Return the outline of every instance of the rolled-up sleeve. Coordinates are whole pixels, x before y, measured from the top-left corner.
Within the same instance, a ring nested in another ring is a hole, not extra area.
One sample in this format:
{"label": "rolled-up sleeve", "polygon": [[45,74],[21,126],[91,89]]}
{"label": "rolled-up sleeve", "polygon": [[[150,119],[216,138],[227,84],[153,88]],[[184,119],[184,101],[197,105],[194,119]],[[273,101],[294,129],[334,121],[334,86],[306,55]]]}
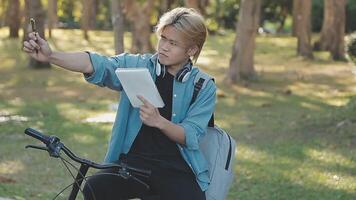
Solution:
{"label": "rolled-up sleeve", "polygon": [[205,134],[206,128],[207,130],[208,123],[213,113],[215,108],[216,98],[216,88],[215,83],[210,79],[205,88],[200,91],[195,102],[191,105],[188,111],[186,118],[182,122],[177,124],[184,128],[185,136],[185,144],[186,148],[190,150],[194,150],[199,148],[199,140],[202,135]]}
{"label": "rolled-up sleeve", "polygon": [[123,68],[127,67],[128,59],[130,64],[134,62],[137,63],[137,56],[130,56],[129,54],[125,53],[111,57],[102,55],[92,52],[87,52],[90,58],[94,71],[92,74],[84,74],[85,80],[101,87],[107,87],[111,89],[121,91],[122,87],[120,82],[115,73],[116,68]]}

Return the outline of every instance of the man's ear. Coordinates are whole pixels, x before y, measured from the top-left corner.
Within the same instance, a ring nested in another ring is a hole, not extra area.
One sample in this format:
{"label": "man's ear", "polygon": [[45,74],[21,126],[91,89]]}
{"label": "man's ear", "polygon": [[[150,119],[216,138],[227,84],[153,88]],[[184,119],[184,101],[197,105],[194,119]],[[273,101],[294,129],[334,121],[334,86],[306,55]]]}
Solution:
{"label": "man's ear", "polygon": [[200,48],[196,45],[193,46],[188,49],[188,52],[187,52],[190,57],[194,56],[198,51],[199,49]]}

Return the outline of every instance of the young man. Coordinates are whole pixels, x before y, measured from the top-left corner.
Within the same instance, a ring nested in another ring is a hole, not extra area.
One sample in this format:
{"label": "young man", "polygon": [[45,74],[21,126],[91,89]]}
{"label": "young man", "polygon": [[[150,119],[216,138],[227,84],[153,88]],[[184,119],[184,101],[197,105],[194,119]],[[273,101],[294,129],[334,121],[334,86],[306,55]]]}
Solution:
{"label": "young man", "polygon": [[[105,162],[115,162],[119,160],[137,168],[149,169],[153,172],[149,178],[137,177],[151,187],[148,191],[137,182],[131,179],[126,180],[116,176],[104,175],[113,171],[107,171],[102,175],[90,178],[84,189],[85,199],[92,199],[93,193],[97,199],[126,199],[151,195],[156,195],[165,200],[196,200],[205,199],[205,191],[209,185],[208,166],[199,148],[199,138],[205,131],[215,106],[215,99],[216,87],[212,80],[206,80],[207,84],[197,97],[196,101],[190,105],[194,89],[194,79],[199,69],[192,66],[191,57],[196,62],[207,36],[207,30],[202,17],[192,9],[184,8],[176,8],[164,14],[157,25],[156,32],[159,38],[156,54],[131,55],[126,53],[109,57],[90,52],[65,53],[52,51],[47,42],[34,33],[29,34],[30,40],[24,42],[24,51],[37,60],[50,62],[61,67],[72,71],[84,73],[85,80],[102,87],[107,87],[121,92],[118,113],[114,124]],[[118,67],[127,68],[134,68],[143,67],[148,68],[166,106],[158,109],[143,98],[139,97],[144,104],[139,109],[132,107],[114,72]]]}

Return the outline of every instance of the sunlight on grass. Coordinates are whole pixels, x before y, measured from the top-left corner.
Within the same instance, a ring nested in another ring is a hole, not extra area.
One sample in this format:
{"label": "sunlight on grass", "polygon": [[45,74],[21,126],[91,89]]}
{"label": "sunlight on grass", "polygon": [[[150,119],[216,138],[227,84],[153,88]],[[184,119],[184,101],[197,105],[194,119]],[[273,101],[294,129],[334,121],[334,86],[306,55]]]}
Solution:
{"label": "sunlight on grass", "polygon": [[356,164],[356,162],[346,157],[335,152],[333,152],[329,150],[309,149],[305,149],[305,154],[309,156],[313,160],[327,163],[332,164],[337,164],[341,166],[348,167],[354,167]]}
{"label": "sunlight on grass", "polygon": [[300,103],[303,108],[305,108],[316,111],[320,111],[321,109],[321,107],[317,105],[306,102],[302,102]]}
{"label": "sunlight on grass", "polygon": [[241,160],[242,162],[245,160],[250,161],[248,162],[263,163],[263,161],[271,159],[271,158],[268,154],[258,150],[250,148],[247,146],[243,144],[239,144],[238,147],[238,152],[236,155],[237,159]]}
{"label": "sunlight on grass", "polygon": [[116,114],[115,112],[111,112],[107,113],[97,114],[95,116],[89,117],[83,120],[84,122],[93,123],[114,123]]}
{"label": "sunlight on grass", "polygon": [[91,144],[95,143],[95,137],[92,136],[87,134],[83,135],[85,134],[79,134],[73,133],[72,137],[75,141],[85,144]]}
{"label": "sunlight on grass", "polygon": [[248,96],[257,97],[272,97],[273,94],[269,93],[270,92],[259,91],[252,88],[238,87],[235,86],[235,90],[237,90],[239,94]]}
{"label": "sunlight on grass", "polygon": [[308,176],[305,177],[309,183],[313,183],[317,185],[325,186],[329,188],[340,189],[350,192],[354,192],[356,189],[356,178],[352,176],[345,176],[337,173],[319,169],[319,168],[314,169],[306,168],[308,170],[302,170],[305,172],[302,172]]}
{"label": "sunlight on grass", "polygon": [[298,82],[294,84],[289,86],[289,88],[293,90],[295,94],[302,96],[308,96],[309,98],[313,98],[317,100],[322,101],[327,104],[335,106],[342,106],[347,104],[348,100],[348,98],[344,96],[345,95],[341,93],[334,89],[333,86],[329,85],[322,84],[302,83],[298,83]]}
{"label": "sunlight on grass", "polygon": [[[343,156],[327,150],[322,151],[314,149],[309,149],[305,150],[305,154],[309,157],[300,162],[299,159],[294,159],[292,154],[287,157],[270,154],[256,149],[243,144],[239,144],[237,150],[238,150],[236,156],[238,161],[236,169],[237,174],[243,173],[246,179],[261,178],[265,181],[283,178],[296,185],[306,186],[312,188],[324,187],[343,190],[353,193],[356,188],[356,177],[353,176],[352,169],[356,166],[355,162]],[[343,172],[336,169],[341,169],[344,168],[348,170]],[[256,166],[253,170],[247,166]]]}
{"label": "sunlight on grass", "polygon": [[25,167],[23,163],[19,160],[13,160],[11,161],[1,161],[0,164],[0,174],[8,175],[15,174],[19,173],[25,169]]}
{"label": "sunlight on grass", "polygon": [[14,67],[16,63],[16,59],[8,58],[3,58],[1,61],[1,68],[4,69],[9,69],[13,67],[13,65]]}
{"label": "sunlight on grass", "polygon": [[74,121],[79,121],[88,115],[87,109],[80,109],[75,105],[71,103],[59,103],[61,104],[57,104],[56,107],[58,109],[60,114],[65,117],[69,119],[76,120]]}

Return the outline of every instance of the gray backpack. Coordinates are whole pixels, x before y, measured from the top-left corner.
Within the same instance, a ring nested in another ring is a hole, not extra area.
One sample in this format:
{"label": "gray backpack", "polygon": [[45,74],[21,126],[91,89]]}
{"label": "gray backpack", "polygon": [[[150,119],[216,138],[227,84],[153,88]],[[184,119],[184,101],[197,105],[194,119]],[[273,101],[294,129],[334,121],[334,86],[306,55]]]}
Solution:
{"label": "gray backpack", "polygon": [[[235,157],[236,141],[227,133],[225,131],[214,124],[214,115],[211,116],[207,130],[205,134],[200,140],[200,149],[208,162],[209,168],[209,172],[210,184],[206,192],[206,200],[223,200],[225,199],[233,180],[234,174],[234,169],[233,171]],[[204,88],[208,80],[212,79],[209,75],[203,72],[199,71],[195,78],[194,83],[194,91],[192,99],[189,105],[193,104],[200,90]]]}

